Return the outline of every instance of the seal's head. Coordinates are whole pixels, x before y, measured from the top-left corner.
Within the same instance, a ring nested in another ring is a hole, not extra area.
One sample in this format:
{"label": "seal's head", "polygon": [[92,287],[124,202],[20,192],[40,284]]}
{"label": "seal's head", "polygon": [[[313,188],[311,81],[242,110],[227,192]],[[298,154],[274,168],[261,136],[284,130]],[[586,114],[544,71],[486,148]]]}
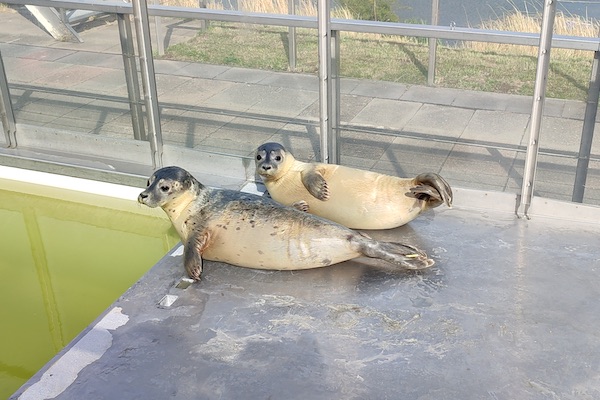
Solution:
{"label": "seal's head", "polygon": [[156,207],[162,207],[180,197],[182,193],[189,192],[197,194],[203,187],[190,173],[179,167],[172,166],[159,169],[151,176],[147,183],[147,187],[138,197],[138,202],[153,208]]}
{"label": "seal's head", "polygon": [[255,157],[256,173],[261,176],[263,180],[276,179],[286,172],[287,168],[293,163],[294,159],[293,155],[287,152],[285,148],[279,143],[270,142],[259,146],[256,152]]}

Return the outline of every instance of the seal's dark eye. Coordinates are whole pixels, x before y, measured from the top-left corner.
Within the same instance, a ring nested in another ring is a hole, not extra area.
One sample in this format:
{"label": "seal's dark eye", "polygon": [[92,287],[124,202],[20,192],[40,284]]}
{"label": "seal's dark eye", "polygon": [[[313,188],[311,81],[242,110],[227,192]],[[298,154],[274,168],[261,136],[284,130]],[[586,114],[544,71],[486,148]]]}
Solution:
{"label": "seal's dark eye", "polygon": [[150,186],[150,180],[147,180],[147,187]]}
{"label": "seal's dark eye", "polygon": [[256,158],[257,161],[259,161],[263,158],[262,157],[261,155],[257,155]]}
{"label": "seal's dark eye", "polygon": [[163,185],[161,187],[160,185],[160,190],[163,192],[168,192],[170,188],[168,187],[170,186]]}
{"label": "seal's dark eye", "polygon": [[282,157],[280,156],[276,156],[275,159],[277,161],[281,161],[282,159]]}

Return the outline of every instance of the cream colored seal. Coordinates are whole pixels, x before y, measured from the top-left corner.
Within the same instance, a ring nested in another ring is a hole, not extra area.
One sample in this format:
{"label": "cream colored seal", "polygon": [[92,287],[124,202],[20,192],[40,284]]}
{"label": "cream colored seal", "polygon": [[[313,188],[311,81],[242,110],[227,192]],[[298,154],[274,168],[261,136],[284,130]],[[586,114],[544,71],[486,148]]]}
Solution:
{"label": "cream colored seal", "polygon": [[223,262],[244,267],[278,270],[296,270],[322,267],[363,256],[377,258],[408,269],[420,269],[430,267],[434,262],[422,251],[410,245],[377,241],[340,225],[290,207],[283,206],[267,198],[237,191],[205,187],[186,171],[178,167],[165,167],[155,172],[148,181],[148,186],[138,197],[139,202],[150,207],[161,207],[169,217],[184,244],[184,265],[190,278],[200,280],[203,259]]}
{"label": "cream colored seal", "polygon": [[400,226],[412,220],[425,210],[445,204],[450,207],[452,202],[452,190],[446,181],[439,175],[432,173],[421,174],[412,179],[406,179],[338,165],[318,163],[307,163],[299,161],[279,143],[267,143],[258,147],[255,155],[256,171],[263,181],[271,197],[279,203],[297,208],[328,219],[353,229],[388,229]]}

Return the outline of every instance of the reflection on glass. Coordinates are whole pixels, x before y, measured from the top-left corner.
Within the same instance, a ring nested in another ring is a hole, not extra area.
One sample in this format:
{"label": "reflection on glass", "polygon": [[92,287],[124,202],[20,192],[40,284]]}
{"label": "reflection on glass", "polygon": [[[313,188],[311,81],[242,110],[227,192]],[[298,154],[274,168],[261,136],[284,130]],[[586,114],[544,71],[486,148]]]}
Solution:
{"label": "reflection on glass", "polygon": [[[11,394],[87,326],[151,267],[179,240],[166,219],[145,215],[139,210],[128,211],[123,207],[117,209],[9,191],[0,191],[0,317],[0,398],[6,398]],[[98,197],[96,201],[104,205],[109,199]]]}

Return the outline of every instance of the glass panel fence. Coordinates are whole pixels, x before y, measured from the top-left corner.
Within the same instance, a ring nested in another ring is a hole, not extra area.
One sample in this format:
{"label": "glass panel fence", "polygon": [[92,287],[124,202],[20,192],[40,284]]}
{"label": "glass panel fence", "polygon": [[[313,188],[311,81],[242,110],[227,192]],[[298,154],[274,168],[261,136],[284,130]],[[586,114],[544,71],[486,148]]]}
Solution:
{"label": "glass panel fence", "polygon": [[[340,31],[340,163],[406,177],[423,172],[437,172],[457,187],[520,193],[530,118],[537,49],[531,46],[480,47],[470,40],[440,40],[436,50],[435,85],[429,88],[429,38]],[[303,161],[320,160],[317,30],[299,26],[293,33],[288,27],[232,21],[150,17],[163,145],[163,165],[176,164],[206,175],[209,184],[235,186],[240,180],[255,179],[253,156],[255,148],[266,141],[279,141]],[[151,151],[143,121],[142,77],[138,74],[140,59],[129,76],[122,24],[115,15],[103,15],[74,27],[83,43],[57,41],[20,14],[2,15],[0,48],[4,60],[19,130],[18,135],[20,148],[42,148],[51,153],[79,157],[89,163],[112,164],[106,167],[146,174],[152,167]],[[554,53],[540,143],[541,151],[535,195],[559,199],[571,199],[593,54],[590,50],[566,55]],[[596,140],[593,145],[584,202],[598,205],[594,191],[599,153]],[[241,2],[233,8],[244,13],[286,13],[290,10],[245,8]],[[295,3],[294,13],[301,15],[317,14],[315,9]],[[400,23],[416,22],[408,13],[394,9]],[[355,18],[334,7],[332,13],[343,21]],[[231,6],[209,2],[200,6],[226,10]],[[509,25],[490,29],[511,31],[522,28]],[[439,15],[440,26],[448,25],[442,8]],[[597,30],[596,21],[578,21]],[[539,31],[539,14],[531,16]],[[466,3],[458,1],[457,8],[464,9]],[[474,26],[485,26],[486,21],[477,21]],[[429,23],[419,16],[417,23]],[[514,41],[532,39],[525,36]]]}

